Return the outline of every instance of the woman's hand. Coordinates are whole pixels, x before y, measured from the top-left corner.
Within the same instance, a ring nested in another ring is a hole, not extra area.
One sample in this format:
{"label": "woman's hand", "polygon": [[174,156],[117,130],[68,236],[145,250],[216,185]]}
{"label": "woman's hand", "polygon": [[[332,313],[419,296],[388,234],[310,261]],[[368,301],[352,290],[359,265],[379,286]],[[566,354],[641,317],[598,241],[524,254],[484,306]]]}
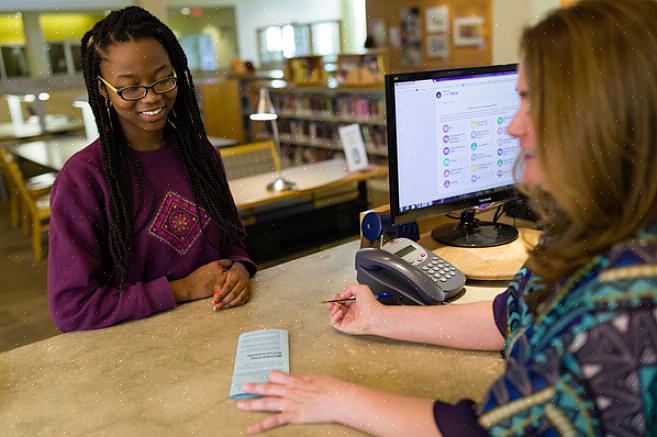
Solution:
{"label": "woman's hand", "polygon": [[216,311],[244,304],[248,301],[250,296],[249,283],[250,276],[243,264],[239,262],[234,262],[229,270],[225,271],[216,281],[214,285],[214,295],[212,300],[213,310]]}
{"label": "woman's hand", "polygon": [[320,423],[337,421],[343,415],[343,411],[357,407],[350,404],[350,400],[356,397],[350,396],[359,386],[333,378],[321,375],[296,377],[277,371],[272,371],[267,384],[244,384],[242,388],[245,392],[259,394],[264,397],[237,402],[238,409],[245,411],[257,411],[278,413],[248,428],[248,433],[256,433],[287,424],[297,423]]}
{"label": "woman's hand", "polygon": [[170,286],[176,302],[181,302],[199,299],[209,297],[216,288],[215,285],[220,278],[224,277],[226,270],[230,268],[233,264],[232,260],[228,259],[219,259],[208,263],[198,268],[185,277],[177,280],[169,281]]}
{"label": "woman's hand", "polygon": [[344,293],[335,295],[334,299],[342,299],[354,297],[356,300],[338,303],[328,303],[327,306],[330,316],[330,322],[333,327],[343,332],[350,334],[362,335],[369,334],[376,334],[376,327],[379,321],[383,320],[383,313],[386,307],[377,301],[369,287],[364,285],[353,284],[347,286]]}

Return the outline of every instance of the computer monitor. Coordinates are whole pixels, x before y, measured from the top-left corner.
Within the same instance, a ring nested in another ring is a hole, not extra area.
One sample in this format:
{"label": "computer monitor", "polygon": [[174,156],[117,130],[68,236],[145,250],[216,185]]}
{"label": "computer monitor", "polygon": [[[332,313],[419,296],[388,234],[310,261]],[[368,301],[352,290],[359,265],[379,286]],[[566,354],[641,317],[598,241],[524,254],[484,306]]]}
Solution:
{"label": "computer monitor", "polygon": [[460,223],[438,227],[432,231],[432,238],[444,244],[466,247],[481,247],[501,245],[517,239],[517,230],[509,225],[479,222],[475,217],[475,207],[514,198],[514,166],[519,153],[519,142],[508,134],[507,129],[520,104],[516,89],[517,81],[517,64],[386,75],[386,85],[391,217],[393,223],[405,223],[430,214],[443,214],[462,210]]}

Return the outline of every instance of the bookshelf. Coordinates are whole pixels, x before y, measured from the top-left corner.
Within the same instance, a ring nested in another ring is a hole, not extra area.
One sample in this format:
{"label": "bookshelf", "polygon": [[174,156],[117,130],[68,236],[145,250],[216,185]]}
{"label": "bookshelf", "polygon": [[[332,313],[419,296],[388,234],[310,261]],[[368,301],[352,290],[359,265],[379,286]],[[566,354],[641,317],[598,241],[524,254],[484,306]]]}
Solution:
{"label": "bookshelf", "polygon": [[[369,159],[374,162],[387,162],[387,142],[385,110],[385,93],[383,87],[370,87],[358,88],[353,86],[332,88],[324,87],[292,86],[284,88],[268,88],[274,106],[279,116],[278,123],[282,148],[287,159],[297,164],[328,159],[343,153],[339,138],[338,127],[355,123],[359,124]],[[254,123],[252,137],[262,139],[269,137],[268,126],[262,123]]]}
{"label": "bookshelf", "polygon": [[366,53],[358,54],[340,54],[337,58],[337,81],[340,86],[357,86],[355,87],[383,86],[387,67],[387,61],[384,52],[370,50]]}

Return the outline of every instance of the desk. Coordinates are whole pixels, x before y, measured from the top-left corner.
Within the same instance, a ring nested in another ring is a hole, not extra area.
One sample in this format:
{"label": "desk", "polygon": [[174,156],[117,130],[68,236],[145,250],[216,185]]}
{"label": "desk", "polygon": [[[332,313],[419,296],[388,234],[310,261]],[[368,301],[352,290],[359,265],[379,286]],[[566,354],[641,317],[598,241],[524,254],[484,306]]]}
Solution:
{"label": "desk", "polygon": [[284,169],[283,176],[297,183],[297,190],[274,193],[266,191],[267,184],[277,176],[276,172],[267,173],[229,181],[230,188],[247,231],[247,250],[256,262],[264,262],[276,258],[292,255],[307,248],[357,235],[359,226],[358,213],[368,208],[367,180],[373,178],[387,175],[387,167],[372,165],[363,171],[348,174],[345,160],[336,159]]}
{"label": "desk", "polygon": [[376,165],[371,165],[365,170],[353,173],[348,173],[346,162],[342,159],[333,159],[284,169],[282,172],[284,176],[297,184],[297,190],[274,193],[267,191],[266,187],[269,182],[275,179],[277,172],[266,173],[228,181],[236,203],[240,209],[252,209],[269,204],[283,202],[288,200],[317,197],[317,194],[323,190],[329,190],[354,183],[359,183],[359,194],[366,198],[367,194],[364,182],[372,178],[386,176],[388,171],[386,166]]}
{"label": "desk", "polygon": [[[60,171],[66,161],[73,155],[87,146],[90,142],[82,135],[75,135],[46,140],[28,142],[7,147],[15,155],[38,164],[49,169],[56,171]],[[232,139],[215,137],[209,137],[211,144],[217,148],[234,146],[238,142]]]}
{"label": "desk", "polygon": [[[259,272],[253,280],[252,300],[244,306],[216,313],[211,312],[209,299],[185,304],[172,311],[102,330],[64,334],[0,354],[0,422],[7,435],[97,435],[120,436],[167,435],[176,436],[193,434],[231,436],[243,435],[247,426],[258,420],[260,414],[240,412],[228,397],[238,334],[258,328],[282,328],[290,330],[291,371],[296,374],[325,373],[378,389],[454,402],[464,397],[480,400],[491,383],[503,370],[503,361],[497,353],[460,351],[433,346],[417,345],[372,337],[346,336],[330,327],[325,308],[318,301],[356,280],[352,261],[360,243],[356,241]],[[336,425],[295,426],[270,431],[269,436],[363,435]],[[461,302],[492,298],[502,287],[469,286]]]}

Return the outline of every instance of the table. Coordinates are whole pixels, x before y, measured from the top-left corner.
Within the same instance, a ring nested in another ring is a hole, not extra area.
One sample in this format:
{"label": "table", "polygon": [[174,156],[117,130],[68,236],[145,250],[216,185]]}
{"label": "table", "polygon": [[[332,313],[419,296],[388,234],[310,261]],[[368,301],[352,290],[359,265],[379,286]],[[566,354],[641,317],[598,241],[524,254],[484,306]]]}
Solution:
{"label": "table", "polygon": [[[478,400],[484,395],[489,385],[503,370],[503,361],[498,353],[461,351],[365,336],[347,336],[336,331],[329,325],[325,307],[318,302],[356,280],[352,262],[359,243],[356,241],[259,272],[253,280],[251,301],[244,306],[216,313],[211,311],[209,299],[193,302],[146,319],[100,330],[64,334],[0,354],[0,421],[4,435],[101,435],[116,436],[171,435],[243,435],[247,426],[260,419],[261,414],[240,412],[228,397],[238,335],[243,332],[263,328],[283,328],[289,330],[292,374],[323,373],[391,392],[435,398],[451,402],[467,397]],[[266,434],[272,436],[363,435],[335,424],[284,427]],[[490,299],[501,290],[500,283],[491,286],[471,285],[459,302]]]}
{"label": "table", "polygon": [[[33,141],[9,146],[8,149],[15,155],[38,164],[49,169],[56,171],[60,171],[66,161],[73,155],[87,146],[90,142],[82,135],[74,135],[70,136],[64,136],[47,140]],[[215,137],[209,137],[210,142],[217,148],[226,147],[237,145],[237,141],[232,139]]]}
{"label": "table", "polygon": [[289,168],[282,170],[283,176],[297,184],[297,189],[275,193],[267,191],[266,187],[269,182],[275,179],[278,173],[274,172],[265,173],[229,181],[230,188],[236,203],[241,210],[252,209],[274,203],[278,203],[288,200],[312,198],[322,191],[326,191],[343,186],[355,183],[359,183],[359,195],[367,200],[367,194],[365,182],[372,178],[386,176],[388,172],[387,166],[377,165],[371,165],[365,170],[352,173],[348,173],[346,161],[342,159],[332,159]]}

